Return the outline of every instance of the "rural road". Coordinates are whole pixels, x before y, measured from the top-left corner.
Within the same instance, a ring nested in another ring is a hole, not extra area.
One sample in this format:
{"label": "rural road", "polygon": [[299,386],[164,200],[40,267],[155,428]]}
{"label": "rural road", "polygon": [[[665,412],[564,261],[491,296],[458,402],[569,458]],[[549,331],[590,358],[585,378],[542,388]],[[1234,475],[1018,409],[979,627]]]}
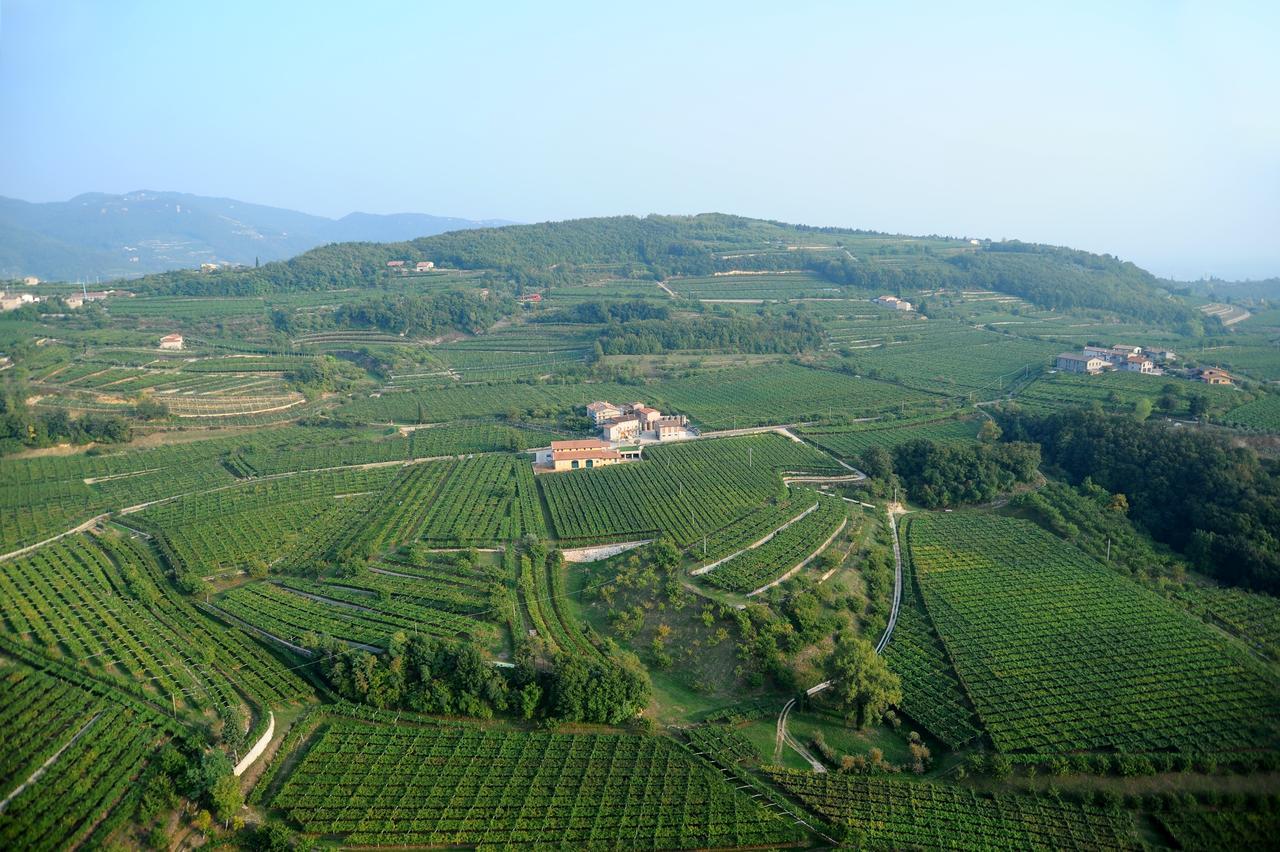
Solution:
{"label": "rural road", "polygon": [[[895,577],[891,611],[886,627],[875,648],[877,654],[882,654],[890,640],[899,614],[902,591],[902,565],[901,550],[896,521],[896,515],[905,513],[900,504],[890,504],[886,509],[892,535],[895,566]],[[780,763],[782,747],[784,743],[790,746],[813,767],[815,772],[825,772],[826,768],[813,757],[811,753],[790,734],[787,728],[787,719],[798,699],[792,698],[784,706],[778,718],[775,745],[774,763]],[[834,680],[827,680],[805,690],[805,696],[810,697],[826,690],[834,684]]]}

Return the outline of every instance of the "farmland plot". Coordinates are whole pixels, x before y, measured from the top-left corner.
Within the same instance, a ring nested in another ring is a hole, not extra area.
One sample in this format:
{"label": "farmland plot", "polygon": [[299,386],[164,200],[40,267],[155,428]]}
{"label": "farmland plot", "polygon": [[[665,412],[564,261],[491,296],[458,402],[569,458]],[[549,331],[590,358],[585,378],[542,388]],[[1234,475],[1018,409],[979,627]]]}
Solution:
{"label": "farmland plot", "polygon": [[1276,699],[1280,686],[1277,676],[1236,644],[1162,598],[1111,571],[1028,522],[972,513],[922,515],[913,519],[908,531],[911,557],[926,606],[987,731],[1000,750],[1114,749],[1128,751],[1247,748],[1274,739]]}
{"label": "farmland plot", "polygon": [[802,837],[792,822],[761,806],[668,738],[617,735],[529,733],[459,724],[425,724],[391,727],[352,720],[330,721],[270,802],[311,835],[340,836],[346,844],[433,846],[519,846],[549,843],[572,848],[697,848],[779,844]]}
{"label": "farmland plot", "polygon": [[983,795],[968,789],[885,778],[869,778],[838,774],[812,774],[782,769],[769,771],[772,778],[824,817],[851,827],[868,848],[985,850],[999,848],[1056,850],[1141,849],[1130,814],[1108,811],[1045,797],[1014,795]]}
{"label": "farmland plot", "polygon": [[891,451],[897,446],[910,440],[925,439],[940,443],[962,443],[976,439],[979,427],[979,420],[946,419],[913,423],[901,423],[893,421],[873,422],[846,427],[813,427],[800,430],[799,434],[821,447],[844,459],[855,459],[870,447],[877,446]]}
{"label": "farmland plot", "polygon": [[746,550],[718,566],[702,577],[706,582],[728,591],[746,593],[758,588],[778,578],[810,556],[828,540],[846,519],[847,511],[843,501],[833,498],[818,498],[815,494],[816,509],[782,529],[758,547]]}

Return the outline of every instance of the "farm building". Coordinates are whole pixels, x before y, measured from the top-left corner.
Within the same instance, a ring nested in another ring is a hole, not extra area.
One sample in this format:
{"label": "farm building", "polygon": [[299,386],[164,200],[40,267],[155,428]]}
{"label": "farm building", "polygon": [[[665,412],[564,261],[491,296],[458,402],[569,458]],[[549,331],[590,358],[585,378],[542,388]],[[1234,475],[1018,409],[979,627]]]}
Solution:
{"label": "farm building", "polygon": [[641,420],[632,414],[615,417],[600,423],[601,435],[606,441],[615,442],[635,437],[641,430]]}
{"label": "farm building", "polygon": [[1065,372],[1091,374],[1098,374],[1108,367],[1108,362],[1100,357],[1070,352],[1065,352],[1058,355],[1056,361],[1056,368]]}
{"label": "farm building", "polygon": [[1172,350],[1160,348],[1162,349],[1143,350],[1155,361],[1159,363],[1171,363],[1177,360],[1177,354]]}
{"label": "farm building", "polygon": [[1104,346],[1087,345],[1082,348],[1082,354],[1088,357],[1094,357],[1109,362],[1113,356],[1113,348]]}
{"label": "farm building", "polygon": [[621,409],[611,403],[604,401],[596,401],[586,405],[587,414],[592,417],[594,424],[598,426],[602,424],[606,421],[618,417],[623,413]]}
{"label": "farm building", "polygon": [[909,311],[913,310],[913,306],[910,302],[891,295],[882,295],[874,300],[876,304],[896,310],[905,311]]}
{"label": "farm building", "polygon": [[1200,370],[1197,376],[1198,380],[1207,384],[1214,385],[1233,385],[1233,377],[1225,371],[1215,368],[1205,368]]}
{"label": "farm building", "polygon": [[542,301],[542,297],[541,293],[533,293],[531,294],[527,294],[517,297],[517,301],[523,303],[539,303]]}
{"label": "farm building", "polygon": [[160,340],[159,345],[161,349],[170,350],[182,350],[184,346],[184,341],[182,335],[175,333],[163,336]]}
{"label": "farm building", "polygon": [[534,472],[559,472],[603,466],[621,463],[634,456],[630,452],[625,459],[621,452],[605,441],[597,439],[584,439],[580,440],[554,441],[549,448],[535,451]]}
{"label": "farm building", "polygon": [[659,417],[653,424],[653,429],[659,441],[679,439],[686,436],[687,428],[687,418],[683,415]]}
{"label": "farm building", "polygon": [[407,261],[401,260],[386,261],[386,266],[389,268],[401,268],[405,266],[406,262]]}
{"label": "farm building", "polygon": [[415,271],[428,271],[434,269],[435,264],[431,261],[420,261],[415,264]]}
{"label": "farm building", "polygon": [[33,276],[25,276],[21,282],[26,286],[34,286],[40,284],[40,278]]}

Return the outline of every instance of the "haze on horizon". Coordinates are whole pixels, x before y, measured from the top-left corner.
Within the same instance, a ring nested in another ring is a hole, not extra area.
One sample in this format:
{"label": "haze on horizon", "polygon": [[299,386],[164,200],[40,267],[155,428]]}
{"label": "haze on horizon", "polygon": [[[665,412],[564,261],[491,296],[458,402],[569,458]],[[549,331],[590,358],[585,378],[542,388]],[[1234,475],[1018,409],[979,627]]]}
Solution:
{"label": "haze on horizon", "polygon": [[914,5],[908,10],[875,4],[652,4],[621,10],[582,4],[459,4],[445,9],[407,2],[265,4],[3,0],[0,15],[0,194],[35,201],[63,200],[87,191],[171,190],[235,198],[336,217],[355,210],[533,221],[600,215],[720,211],[808,224],[1039,241],[1111,253],[1171,278],[1280,276],[1280,7],[1273,3],[1131,3],[1027,8],[1025,4]]}

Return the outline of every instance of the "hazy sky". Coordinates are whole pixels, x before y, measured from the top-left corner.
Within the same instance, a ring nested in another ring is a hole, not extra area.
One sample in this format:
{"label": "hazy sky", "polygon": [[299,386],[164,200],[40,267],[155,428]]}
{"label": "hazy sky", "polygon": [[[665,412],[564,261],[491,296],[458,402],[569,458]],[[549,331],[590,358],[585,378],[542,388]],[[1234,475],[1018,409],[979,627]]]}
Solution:
{"label": "hazy sky", "polygon": [[173,190],[225,196],[334,216],[354,210],[539,220],[623,213],[723,211],[806,223],[1050,242],[1116,254],[1164,275],[1280,276],[1280,3],[1180,3],[633,3],[606,3],[250,2],[3,0],[0,4],[0,195],[58,201],[86,191]]}

